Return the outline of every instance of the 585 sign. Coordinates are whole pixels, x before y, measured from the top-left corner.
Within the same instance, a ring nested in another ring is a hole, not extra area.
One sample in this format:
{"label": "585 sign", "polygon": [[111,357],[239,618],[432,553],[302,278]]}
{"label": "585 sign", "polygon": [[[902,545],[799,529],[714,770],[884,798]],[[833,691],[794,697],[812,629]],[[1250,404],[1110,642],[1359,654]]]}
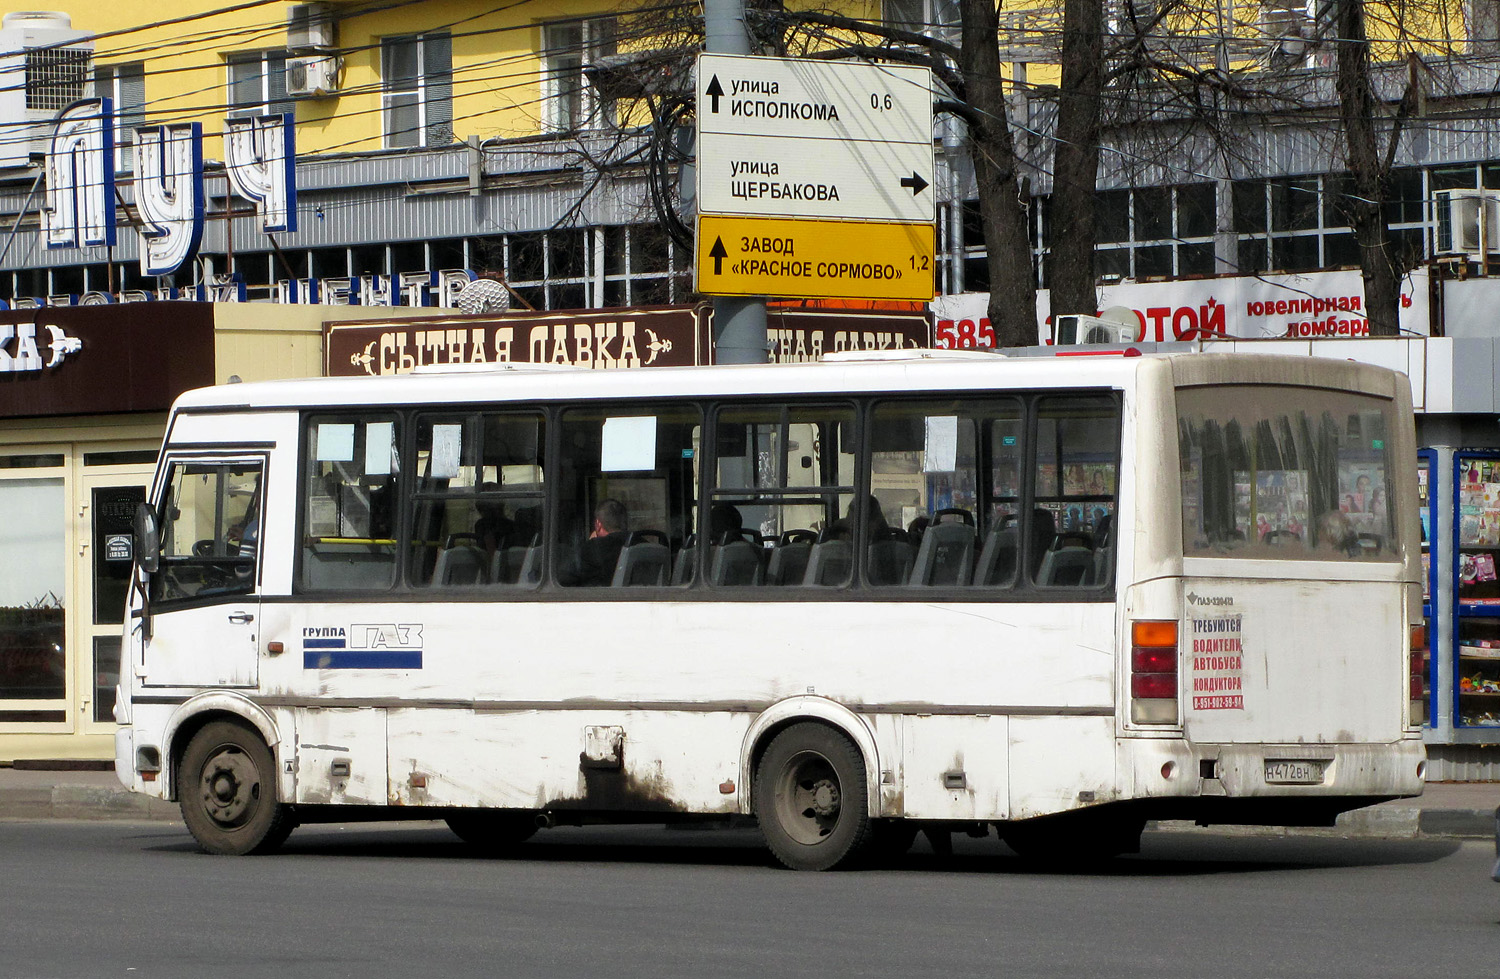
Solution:
{"label": "585 sign", "polygon": [[993,348],[996,344],[995,332],[988,317],[973,318],[939,319],[936,322],[934,346],[939,349],[956,349]]}

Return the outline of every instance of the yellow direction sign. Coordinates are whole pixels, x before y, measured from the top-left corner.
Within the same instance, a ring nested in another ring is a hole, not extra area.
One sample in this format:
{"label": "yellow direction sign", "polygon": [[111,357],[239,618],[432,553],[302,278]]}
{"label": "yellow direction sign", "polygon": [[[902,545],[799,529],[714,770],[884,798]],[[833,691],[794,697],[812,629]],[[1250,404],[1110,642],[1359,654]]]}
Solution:
{"label": "yellow direction sign", "polygon": [[773,219],[699,214],[696,263],[696,287],[701,294],[822,298],[894,299],[928,301],[934,296],[934,227],[930,224],[915,224],[799,219]]}

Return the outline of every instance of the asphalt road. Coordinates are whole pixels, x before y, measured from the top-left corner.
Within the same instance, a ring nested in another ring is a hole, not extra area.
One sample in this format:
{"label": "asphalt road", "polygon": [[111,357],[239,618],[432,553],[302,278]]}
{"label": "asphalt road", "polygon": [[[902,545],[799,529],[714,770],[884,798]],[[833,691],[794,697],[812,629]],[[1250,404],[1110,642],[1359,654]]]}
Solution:
{"label": "asphalt road", "polygon": [[1500,975],[1500,885],[1489,881],[1492,844],[1443,840],[1358,840],[1147,833],[1141,854],[1082,871],[1038,871],[994,840],[959,839],[955,858],[937,858],[923,845],[885,870],[803,875],[773,868],[754,830],[690,831],[629,827],[548,830],[504,860],[477,859],[438,823],[304,827],[277,856],[236,858],[202,856],[177,824],[0,821],[0,977],[447,977],[751,977],[956,976],[1229,979],[1233,977],[1472,977]]}

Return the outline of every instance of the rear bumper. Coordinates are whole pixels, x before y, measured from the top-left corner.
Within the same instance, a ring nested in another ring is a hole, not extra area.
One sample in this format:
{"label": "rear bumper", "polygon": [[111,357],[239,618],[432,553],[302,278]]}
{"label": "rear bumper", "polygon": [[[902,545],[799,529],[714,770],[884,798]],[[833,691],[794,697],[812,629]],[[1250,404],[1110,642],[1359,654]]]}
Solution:
{"label": "rear bumper", "polygon": [[[1151,819],[1187,819],[1209,824],[1329,826],[1339,813],[1393,799],[1422,794],[1427,756],[1421,740],[1413,738],[1390,744],[1194,744],[1181,740],[1135,740],[1124,742],[1135,782],[1128,797]],[[1268,780],[1268,763],[1313,763],[1317,779],[1297,782]]]}

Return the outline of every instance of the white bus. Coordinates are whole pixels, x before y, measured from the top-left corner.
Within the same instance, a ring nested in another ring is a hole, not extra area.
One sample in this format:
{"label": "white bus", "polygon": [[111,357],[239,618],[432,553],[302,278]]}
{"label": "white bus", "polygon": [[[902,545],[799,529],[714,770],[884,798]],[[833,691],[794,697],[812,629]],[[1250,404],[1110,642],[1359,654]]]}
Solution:
{"label": "white bus", "polygon": [[116,771],[128,788],[180,803],[186,824],[204,850],[240,854],[274,849],[299,822],[371,818],[441,818],[468,843],[498,851],[547,825],[755,817],[774,856],[793,869],[827,869],[907,846],[916,831],[997,833],[1018,852],[1130,852],[1148,819],[1192,819],[1204,824],[1330,825],[1340,811],[1422,791],[1421,603],[1412,410],[1406,378],[1381,368],[1325,359],[1210,354],[1048,358],[904,353],[806,364],[601,372],[535,368],[242,384],[185,393],[173,408],[153,488],[138,518],[118,721]]}

